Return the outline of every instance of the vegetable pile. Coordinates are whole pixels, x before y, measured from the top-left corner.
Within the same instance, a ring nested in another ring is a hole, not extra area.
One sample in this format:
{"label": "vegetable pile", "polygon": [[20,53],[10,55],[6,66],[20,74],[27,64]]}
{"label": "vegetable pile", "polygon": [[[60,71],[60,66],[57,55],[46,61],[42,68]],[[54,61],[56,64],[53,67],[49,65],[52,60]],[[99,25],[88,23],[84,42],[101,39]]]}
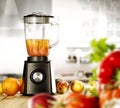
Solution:
{"label": "vegetable pile", "polygon": [[[110,107],[109,105],[111,100],[112,102],[114,99],[114,105],[116,105],[117,101],[120,100],[120,50],[116,50],[112,52],[107,55],[102,61],[99,67],[98,71],[98,75],[99,89],[100,94],[99,97],[99,104],[101,108],[107,108],[104,106],[108,105],[110,108],[114,108],[115,107],[111,105]],[[120,108],[120,103],[119,106]]]}

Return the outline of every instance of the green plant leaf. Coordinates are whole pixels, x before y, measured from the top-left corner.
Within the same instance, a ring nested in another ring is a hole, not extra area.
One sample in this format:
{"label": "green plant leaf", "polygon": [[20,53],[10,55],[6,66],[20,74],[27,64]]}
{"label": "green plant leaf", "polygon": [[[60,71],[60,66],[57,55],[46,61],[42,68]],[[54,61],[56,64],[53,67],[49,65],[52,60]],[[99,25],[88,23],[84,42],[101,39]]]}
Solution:
{"label": "green plant leaf", "polygon": [[120,68],[116,69],[115,74],[114,73],[113,79],[117,81],[120,80],[120,69],[118,69]]}
{"label": "green plant leaf", "polygon": [[[94,63],[92,62],[97,63],[98,63],[102,61],[106,55],[108,53],[109,53],[115,49],[117,47],[113,44],[108,44],[107,42],[107,38],[105,37],[106,38],[102,38],[98,40],[95,38],[92,40],[91,40],[90,44],[90,48],[91,52],[85,57],[89,57],[91,63]],[[96,80],[97,78],[97,72],[96,71],[97,69],[94,70],[93,68],[92,73],[93,71],[93,77],[92,75],[90,79],[92,80]]]}

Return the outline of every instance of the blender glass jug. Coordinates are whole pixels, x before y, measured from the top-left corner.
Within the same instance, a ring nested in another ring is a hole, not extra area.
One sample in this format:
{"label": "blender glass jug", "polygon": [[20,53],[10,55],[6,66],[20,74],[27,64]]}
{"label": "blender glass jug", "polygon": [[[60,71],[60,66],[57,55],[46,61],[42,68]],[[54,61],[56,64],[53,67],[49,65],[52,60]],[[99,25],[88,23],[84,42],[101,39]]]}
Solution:
{"label": "blender glass jug", "polygon": [[49,52],[49,49],[56,45],[58,42],[58,25],[55,21],[55,18],[52,16],[39,14],[35,13],[37,14],[32,14],[25,16],[24,17],[25,33],[26,44],[27,52],[29,56],[48,56]]}

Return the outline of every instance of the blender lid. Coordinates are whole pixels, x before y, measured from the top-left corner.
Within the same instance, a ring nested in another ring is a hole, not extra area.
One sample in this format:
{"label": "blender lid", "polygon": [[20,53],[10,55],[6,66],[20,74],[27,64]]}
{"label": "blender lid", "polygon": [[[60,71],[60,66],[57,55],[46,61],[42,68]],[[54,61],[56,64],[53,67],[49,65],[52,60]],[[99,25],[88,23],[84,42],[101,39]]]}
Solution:
{"label": "blender lid", "polygon": [[24,16],[24,22],[26,23],[33,24],[31,23],[41,24],[45,24],[49,23],[49,19],[51,18],[55,18],[53,16],[47,15],[40,13],[34,13]]}

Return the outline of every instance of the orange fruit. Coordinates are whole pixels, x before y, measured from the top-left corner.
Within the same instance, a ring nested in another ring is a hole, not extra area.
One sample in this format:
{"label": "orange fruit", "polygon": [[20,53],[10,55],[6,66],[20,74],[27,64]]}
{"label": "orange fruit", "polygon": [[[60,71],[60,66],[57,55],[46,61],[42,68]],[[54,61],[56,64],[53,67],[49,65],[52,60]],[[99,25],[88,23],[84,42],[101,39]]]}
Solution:
{"label": "orange fruit", "polygon": [[2,83],[0,83],[0,95],[3,94]]}
{"label": "orange fruit", "polygon": [[20,89],[19,88],[21,95],[24,91],[24,85],[23,78],[19,78],[18,81],[19,81]]}
{"label": "orange fruit", "polygon": [[2,84],[2,88],[4,93],[9,96],[13,96],[14,95],[19,91],[19,86],[20,88],[18,80],[16,78],[8,77],[10,78],[5,78],[7,79],[3,80]]}

